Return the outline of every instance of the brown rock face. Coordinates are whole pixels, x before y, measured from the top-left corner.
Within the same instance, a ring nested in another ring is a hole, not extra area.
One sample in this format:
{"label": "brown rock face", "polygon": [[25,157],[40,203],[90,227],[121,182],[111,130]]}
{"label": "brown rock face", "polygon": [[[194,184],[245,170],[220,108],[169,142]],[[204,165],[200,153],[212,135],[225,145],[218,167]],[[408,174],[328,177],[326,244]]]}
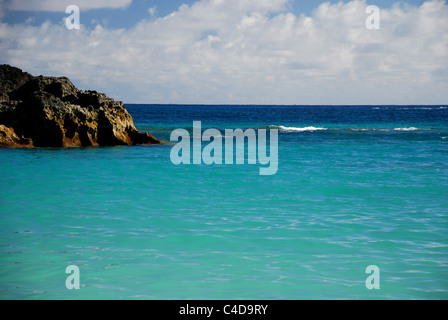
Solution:
{"label": "brown rock face", "polygon": [[66,147],[130,145],[141,144],[157,144],[162,143],[149,133],[141,133],[135,127],[131,116],[124,107],[122,102],[115,101],[103,94],[92,91],[80,91],[65,77],[51,77],[41,76],[35,77],[16,68],[6,65],[0,65],[0,146],[7,147]]}
{"label": "brown rock face", "polygon": [[3,126],[5,125],[0,125],[0,146],[19,147],[33,147],[32,142],[30,139],[26,139],[18,137],[16,133],[15,134],[14,129]]}

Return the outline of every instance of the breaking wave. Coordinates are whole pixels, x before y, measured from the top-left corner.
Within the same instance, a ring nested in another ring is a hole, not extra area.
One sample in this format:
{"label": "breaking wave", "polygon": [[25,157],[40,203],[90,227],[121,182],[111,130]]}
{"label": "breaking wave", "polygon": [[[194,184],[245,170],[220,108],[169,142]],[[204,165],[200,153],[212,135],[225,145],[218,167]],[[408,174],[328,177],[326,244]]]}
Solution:
{"label": "breaking wave", "polygon": [[396,128],[392,130],[397,131],[412,131],[423,130],[418,128],[412,127],[408,127],[410,128]]}
{"label": "breaking wave", "polygon": [[448,129],[432,128],[428,128],[406,127],[386,128],[352,127],[330,128],[310,126],[302,127],[291,127],[279,125],[271,125],[263,129],[277,129],[281,132],[290,133],[313,132],[317,131],[336,132],[334,131],[341,132],[364,132],[368,131],[387,132],[396,132],[403,131],[401,132],[424,131],[431,131],[436,130],[445,131]]}
{"label": "breaking wave", "polygon": [[281,132],[303,132],[312,131],[327,130],[327,128],[313,127],[314,126],[304,127],[292,127],[278,126],[273,125],[269,126],[269,129],[277,129]]}

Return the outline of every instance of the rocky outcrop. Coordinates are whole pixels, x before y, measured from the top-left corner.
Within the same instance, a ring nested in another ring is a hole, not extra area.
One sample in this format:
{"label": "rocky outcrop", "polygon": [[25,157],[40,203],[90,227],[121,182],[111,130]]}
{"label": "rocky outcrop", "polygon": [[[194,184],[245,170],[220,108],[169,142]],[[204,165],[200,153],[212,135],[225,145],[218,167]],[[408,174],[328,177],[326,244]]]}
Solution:
{"label": "rocky outcrop", "polygon": [[33,76],[17,68],[6,65],[0,65],[0,146],[7,147],[64,147],[97,146],[132,145],[141,144],[157,144],[162,143],[148,133],[141,133],[135,128],[132,117],[127,111],[122,103],[95,91],[82,91],[76,88],[67,77]]}

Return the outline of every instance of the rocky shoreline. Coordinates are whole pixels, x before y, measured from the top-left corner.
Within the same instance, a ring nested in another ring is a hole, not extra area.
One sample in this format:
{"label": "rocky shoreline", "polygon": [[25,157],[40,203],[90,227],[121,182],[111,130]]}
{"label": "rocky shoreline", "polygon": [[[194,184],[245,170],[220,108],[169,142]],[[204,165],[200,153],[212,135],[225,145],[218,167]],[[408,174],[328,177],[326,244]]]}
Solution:
{"label": "rocky shoreline", "polygon": [[158,144],[162,142],[148,133],[141,133],[135,128],[132,116],[128,112],[122,103],[95,91],[83,91],[76,88],[67,77],[34,76],[19,69],[8,65],[0,65],[0,147],[23,148],[50,147],[116,146],[121,145]]}

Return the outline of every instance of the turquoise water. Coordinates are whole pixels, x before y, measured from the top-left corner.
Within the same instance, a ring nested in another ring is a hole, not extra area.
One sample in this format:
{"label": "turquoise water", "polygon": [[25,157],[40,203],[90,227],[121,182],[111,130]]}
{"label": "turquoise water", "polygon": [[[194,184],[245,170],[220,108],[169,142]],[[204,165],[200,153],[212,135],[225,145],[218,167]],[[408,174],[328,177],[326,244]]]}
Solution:
{"label": "turquoise water", "polygon": [[[312,107],[278,106],[157,106],[127,105],[138,128],[166,140],[175,128],[191,129],[193,120],[201,120],[203,128],[279,128],[279,169],[275,176],[259,176],[259,165],[173,165],[170,160],[171,145],[68,149],[0,150],[0,299],[448,299],[448,106],[361,106],[357,107],[331,106]],[[79,290],[67,290],[65,268],[70,265],[78,265],[81,274]],[[380,268],[380,290],[367,290],[365,268],[374,264]]]}

